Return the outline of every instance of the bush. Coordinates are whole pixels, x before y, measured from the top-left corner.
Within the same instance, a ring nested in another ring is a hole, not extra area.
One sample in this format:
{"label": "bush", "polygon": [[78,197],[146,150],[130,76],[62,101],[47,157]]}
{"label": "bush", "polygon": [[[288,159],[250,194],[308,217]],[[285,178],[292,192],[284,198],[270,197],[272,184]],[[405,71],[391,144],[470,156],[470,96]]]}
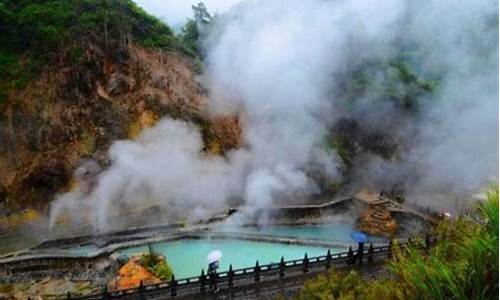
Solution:
{"label": "bush", "polygon": [[148,268],[153,274],[161,280],[164,281],[170,281],[174,272],[172,270],[166,261],[163,261],[149,268]]}
{"label": "bush", "polygon": [[403,51],[397,56],[387,60],[377,60],[366,62],[356,66],[351,70],[345,73],[340,73],[336,81],[340,82],[338,89],[338,96],[348,102],[355,102],[365,98],[368,92],[371,100],[383,102],[387,101],[406,111],[417,111],[421,105],[421,101],[426,101],[432,93],[438,89],[439,78],[437,74],[419,74],[414,63],[410,63],[410,59],[403,57]]}
{"label": "bush", "polygon": [[141,259],[140,264],[145,268],[152,272],[158,278],[163,281],[167,281],[171,280],[173,274],[172,270],[166,261],[165,257],[159,253],[154,251],[151,245],[148,245],[148,253],[144,254]]}
{"label": "bush", "polygon": [[407,286],[409,294],[417,298],[431,299],[494,299],[498,294],[498,212],[498,185],[487,192],[488,201],[478,204],[476,218],[461,217],[454,221],[444,221],[436,228],[436,235],[440,241],[431,251],[428,256],[424,257],[413,248],[398,254],[397,260],[392,263],[392,269]]}
{"label": "bush", "polygon": [[368,282],[362,279],[358,272],[352,271],[348,273],[332,270],[325,275],[321,275],[317,278],[307,282],[297,296],[297,300],[307,300],[354,299],[371,299],[375,300],[382,299],[386,300],[397,299],[404,299],[398,287],[396,282],[385,280],[381,280],[372,282]]}

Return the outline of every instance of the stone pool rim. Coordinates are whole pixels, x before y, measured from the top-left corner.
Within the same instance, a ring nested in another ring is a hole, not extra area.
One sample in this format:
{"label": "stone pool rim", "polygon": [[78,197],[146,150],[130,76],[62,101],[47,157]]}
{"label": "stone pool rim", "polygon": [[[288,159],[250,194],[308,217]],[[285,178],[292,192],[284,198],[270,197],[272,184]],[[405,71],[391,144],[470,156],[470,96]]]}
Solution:
{"label": "stone pool rim", "polygon": [[[239,232],[212,232],[205,230],[196,230],[189,232],[178,232],[160,235],[143,239],[138,239],[117,243],[113,243],[97,249],[86,254],[78,253],[71,253],[64,250],[47,249],[33,250],[4,258],[0,258],[0,264],[9,263],[32,259],[57,258],[64,258],[71,259],[86,258],[88,259],[111,255],[115,252],[123,249],[151,244],[182,240],[201,240],[210,238],[212,240],[222,240],[226,239],[283,244],[292,245],[315,246],[329,248],[344,248],[347,250],[349,246],[355,245],[355,242],[342,242],[303,238],[301,237],[283,237],[268,235],[243,233]],[[374,246],[379,245],[384,245],[387,243],[373,243]]]}
{"label": "stone pool rim", "polygon": [[[203,230],[207,231],[214,225],[225,219],[238,210],[237,208],[230,208],[224,215],[202,221],[187,228],[182,222],[168,223],[146,226],[133,227],[123,230],[97,234],[91,234],[44,241],[36,246],[25,250],[0,255],[0,265],[12,261],[41,258],[89,258],[112,254],[115,250],[127,247],[131,247],[143,244],[166,241],[170,237],[174,239],[183,239],[179,235],[188,236]],[[355,196],[335,199],[319,204],[295,205],[290,206],[274,207],[262,210],[266,213],[272,214],[278,212],[315,211],[310,215],[314,216],[318,213],[340,209],[346,204],[365,204]],[[331,224],[331,220],[327,220],[321,217],[298,221],[271,222],[267,225],[283,225],[287,226],[302,225],[324,225]],[[68,245],[83,246],[93,245],[97,248],[92,255],[84,255],[67,251]],[[324,243],[316,241],[310,245],[346,247],[355,244],[346,242]],[[297,243],[298,240],[307,241],[307,238],[299,237],[283,237],[273,236],[274,241],[284,238],[289,239],[284,243]],[[249,222],[241,226],[254,226],[258,224]],[[238,233],[239,238],[253,235]],[[373,245],[384,244],[373,241]],[[259,237],[265,236],[259,233]],[[402,213],[413,213],[411,211]]]}

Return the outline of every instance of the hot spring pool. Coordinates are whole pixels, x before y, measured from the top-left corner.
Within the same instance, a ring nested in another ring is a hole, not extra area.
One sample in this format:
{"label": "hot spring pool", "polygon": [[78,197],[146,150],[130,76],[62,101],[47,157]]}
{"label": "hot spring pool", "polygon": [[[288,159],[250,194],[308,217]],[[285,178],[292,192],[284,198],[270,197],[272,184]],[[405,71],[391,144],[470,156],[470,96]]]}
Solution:
{"label": "hot spring pool", "polygon": [[[328,249],[323,247],[295,245],[267,242],[260,242],[230,239],[202,239],[198,240],[189,239],[185,240],[171,241],[152,244],[153,250],[164,254],[174,273],[177,278],[191,277],[200,275],[201,269],[206,270],[207,264],[207,254],[214,250],[220,250],[223,256],[220,262],[220,267],[219,271],[225,271],[229,269],[231,263],[234,269],[249,267],[254,265],[257,259],[261,265],[280,261],[281,255],[287,260],[303,258],[305,253],[310,257],[322,255],[326,255]],[[143,253],[148,251],[147,245],[128,248],[116,251],[120,254],[133,255],[139,253]],[[344,251],[347,249],[342,249],[330,248],[332,253]]]}
{"label": "hot spring pool", "polygon": [[[241,227],[236,230],[239,232],[253,234],[266,235],[280,237],[290,237],[308,239],[315,239],[331,241],[342,243],[353,243],[351,236],[352,233],[356,231],[351,223],[343,222],[336,222],[338,223],[307,225],[272,225],[260,228],[255,226]],[[367,235],[369,242],[378,243],[384,243],[388,242],[386,238]],[[224,231],[224,229],[220,229],[219,230]]]}

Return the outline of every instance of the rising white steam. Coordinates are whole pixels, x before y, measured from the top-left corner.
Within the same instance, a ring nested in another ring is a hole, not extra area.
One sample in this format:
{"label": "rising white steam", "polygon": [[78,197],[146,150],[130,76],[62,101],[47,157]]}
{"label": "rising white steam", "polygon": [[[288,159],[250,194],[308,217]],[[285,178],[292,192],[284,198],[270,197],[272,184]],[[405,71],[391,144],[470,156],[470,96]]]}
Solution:
{"label": "rising white steam", "polygon": [[[423,205],[449,211],[458,209],[456,200],[462,201],[490,183],[498,180],[498,104],[498,2],[489,0],[479,1],[459,1],[455,2],[432,0],[412,4],[409,8],[407,23],[408,39],[422,55],[420,65],[414,66],[419,69],[440,74],[439,86],[429,99],[415,99],[424,103],[421,108],[420,118],[401,130],[400,134],[404,134],[411,144],[398,162],[375,159],[361,169],[371,182],[376,181],[383,184],[402,183],[406,189],[409,199]],[[369,106],[370,111],[375,107]]]}
{"label": "rising white steam", "polygon": [[[241,112],[245,117],[243,123],[244,145],[228,154],[226,158],[208,156],[200,151],[203,147],[200,133],[192,125],[166,118],[153,128],[146,130],[136,141],[121,141],[114,143],[109,152],[111,166],[101,174],[94,190],[88,195],[79,190],[60,196],[53,202],[52,211],[53,220],[63,211],[89,211],[95,228],[107,230],[109,216],[131,208],[155,204],[192,219],[201,218],[226,207],[228,199],[242,196],[244,212],[272,206],[279,195],[289,196],[314,192],[318,189],[310,174],[319,173],[332,180],[338,179],[339,161],[336,154],[325,148],[325,138],[341,113],[337,108],[342,105],[334,96],[335,76],[367,61],[388,59],[397,54],[402,23],[410,28],[406,33],[418,43],[430,36],[428,67],[442,67],[445,83],[434,101],[441,104],[426,108],[425,117],[409,127],[419,135],[412,140],[414,146],[397,165],[375,163],[376,159],[364,166],[372,178],[380,175],[389,181],[390,175],[378,174],[375,170],[389,170],[388,174],[409,174],[408,163],[417,161],[417,171],[421,176],[463,186],[471,182],[479,184],[498,167],[497,128],[493,126],[496,121],[498,87],[491,82],[498,80],[497,63],[483,72],[476,68],[467,48],[472,45],[457,44],[457,39],[463,28],[454,28],[463,21],[481,19],[494,5],[485,0],[483,5],[474,2],[479,8],[461,7],[468,16],[458,16],[449,12],[441,1],[431,1],[425,6],[408,7],[404,0],[361,1],[280,0],[274,1],[245,1],[218,18],[212,33],[207,39],[206,73],[202,82],[210,89],[213,113]],[[359,101],[365,110],[392,113],[369,101]],[[473,159],[475,155],[490,160],[493,166]],[[408,15],[415,14],[408,26]],[[498,56],[498,44],[493,49]],[[434,23],[444,21],[441,27]],[[470,174],[462,176],[468,169]]]}

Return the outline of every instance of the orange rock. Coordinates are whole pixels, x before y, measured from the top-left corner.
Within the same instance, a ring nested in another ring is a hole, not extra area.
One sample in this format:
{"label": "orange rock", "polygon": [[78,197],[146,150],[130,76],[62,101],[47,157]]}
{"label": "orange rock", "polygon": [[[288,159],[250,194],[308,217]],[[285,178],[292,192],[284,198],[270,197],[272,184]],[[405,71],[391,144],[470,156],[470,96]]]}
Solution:
{"label": "orange rock", "polygon": [[131,260],[123,266],[119,271],[118,276],[107,285],[110,290],[118,290],[132,288],[139,286],[141,282],[145,285],[154,284],[161,281],[156,277],[150,271],[138,264],[136,260]]}

